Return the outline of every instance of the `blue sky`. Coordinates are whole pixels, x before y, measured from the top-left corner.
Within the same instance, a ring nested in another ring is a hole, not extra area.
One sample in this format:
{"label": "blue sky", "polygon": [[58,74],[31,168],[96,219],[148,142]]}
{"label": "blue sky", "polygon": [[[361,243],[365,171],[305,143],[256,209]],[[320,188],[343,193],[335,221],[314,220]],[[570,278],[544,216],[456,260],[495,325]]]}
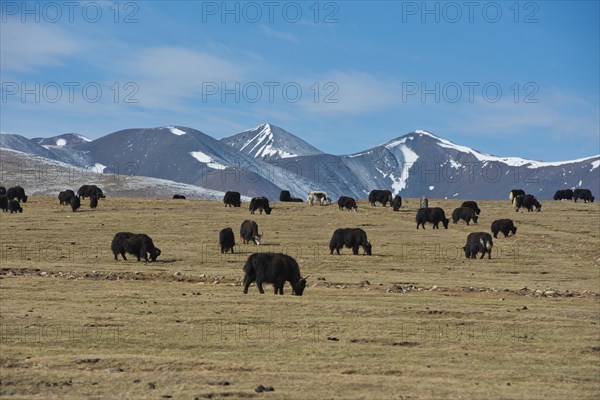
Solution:
{"label": "blue sky", "polygon": [[600,154],[600,19],[599,2],[466,2],[369,2],[220,2],[181,1],[107,2],[77,2],[71,7],[62,2],[2,2],[0,61],[2,89],[0,130],[32,137],[75,132],[94,138],[125,128],[177,125],[192,127],[220,139],[268,121],[290,131],[324,151],[336,154],[359,152],[420,128],[445,138],[495,155],[518,156],[547,161],[579,158]]}

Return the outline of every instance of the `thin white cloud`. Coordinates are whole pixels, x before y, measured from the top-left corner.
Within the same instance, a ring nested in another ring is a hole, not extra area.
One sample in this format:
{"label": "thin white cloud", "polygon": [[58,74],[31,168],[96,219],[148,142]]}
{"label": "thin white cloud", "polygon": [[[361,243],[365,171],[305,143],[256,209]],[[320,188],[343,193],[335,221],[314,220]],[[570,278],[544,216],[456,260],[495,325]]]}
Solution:
{"label": "thin white cloud", "polygon": [[299,43],[300,41],[297,37],[289,33],[276,30],[264,25],[261,25],[260,27],[263,34],[267,36],[275,38],[284,40],[295,43]]}
{"label": "thin white cloud", "polygon": [[62,65],[64,58],[74,54],[81,46],[75,37],[56,25],[41,23],[22,23],[10,18],[8,21],[2,23],[0,39],[0,66],[3,72],[9,71],[18,72],[34,72],[37,68],[52,65]]}
{"label": "thin white cloud", "polygon": [[184,100],[201,97],[207,85],[229,88],[244,78],[244,71],[240,63],[229,61],[223,58],[207,53],[184,48],[170,47],[154,47],[144,49],[133,55],[133,60],[127,67],[131,76],[138,83],[140,100],[139,104],[143,107],[169,109],[184,107]]}

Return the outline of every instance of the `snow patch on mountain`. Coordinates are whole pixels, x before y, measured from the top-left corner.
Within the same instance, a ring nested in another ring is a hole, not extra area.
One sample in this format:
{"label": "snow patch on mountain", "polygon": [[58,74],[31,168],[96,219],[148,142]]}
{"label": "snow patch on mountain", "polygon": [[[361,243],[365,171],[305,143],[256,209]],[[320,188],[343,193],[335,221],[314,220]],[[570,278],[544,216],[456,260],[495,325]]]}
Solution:
{"label": "snow patch on mountain", "polygon": [[171,127],[167,127],[172,133],[178,136],[181,136],[186,134],[186,132],[173,126],[169,126]]}
{"label": "snow patch on mountain", "polygon": [[594,161],[591,163],[592,169],[591,167],[590,172],[599,167],[600,165],[600,158],[599,160]]}
{"label": "snow patch on mountain", "polygon": [[448,161],[451,167],[455,169],[459,169],[463,167],[462,164],[459,163],[454,160],[451,159]]}
{"label": "snow patch on mountain", "polygon": [[200,162],[204,163],[209,167],[213,169],[215,169],[222,170],[227,168],[227,166],[220,163],[214,160],[213,158],[206,154],[200,151],[197,151],[189,153]]}
{"label": "snow patch on mountain", "polygon": [[402,169],[400,177],[395,177],[391,172],[389,175],[392,180],[392,188],[395,194],[399,193],[401,190],[406,188],[407,182],[409,178],[409,171],[411,167],[415,164],[419,157],[417,153],[416,153],[404,144],[406,142],[406,138],[390,143],[386,148],[391,148],[398,147],[400,150],[403,158]]}
{"label": "snow patch on mountain", "polygon": [[98,173],[103,173],[104,169],[108,166],[106,166],[100,163],[95,163],[93,167],[94,171]]}

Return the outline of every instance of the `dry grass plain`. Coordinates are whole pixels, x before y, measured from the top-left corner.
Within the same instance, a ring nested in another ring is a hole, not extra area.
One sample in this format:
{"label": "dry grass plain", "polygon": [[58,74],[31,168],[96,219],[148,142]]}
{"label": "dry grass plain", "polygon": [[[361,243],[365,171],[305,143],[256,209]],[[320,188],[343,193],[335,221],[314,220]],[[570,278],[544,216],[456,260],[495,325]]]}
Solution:
{"label": "dry grass plain", "polygon": [[[226,208],[218,201],[106,198],[94,212],[85,207],[75,214],[51,197],[32,196],[20,216],[1,213],[0,328],[0,398],[5,399],[197,399],[214,398],[315,399],[591,399],[600,397],[600,204],[544,201],[541,213],[514,213],[508,201],[479,201],[482,210],[479,225],[451,224],[448,230],[416,230],[415,215],[419,201],[406,198],[401,213],[360,203],[358,213],[343,212],[334,207],[315,207],[294,203],[275,203],[272,215],[254,215],[264,236],[264,246],[242,245],[238,237],[240,222],[250,217],[246,203],[240,208]],[[241,293],[242,265],[249,254],[258,250],[284,252],[296,257],[309,284],[303,297],[292,296],[287,284],[285,296],[261,295],[253,285],[246,296]],[[146,232],[163,252],[156,263],[114,262],[109,246],[116,231]],[[488,231],[492,220],[511,217],[519,228],[515,237],[495,239],[492,260],[466,260],[461,249],[469,232]],[[328,240],[336,227],[363,227],[373,245],[373,256],[329,255]],[[236,234],[235,254],[220,255],[217,242],[219,229],[230,225]],[[444,207],[448,216],[461,201],[432,199],[430,205]],[[274,391],[256,393],[257,385],[272,386]]]}

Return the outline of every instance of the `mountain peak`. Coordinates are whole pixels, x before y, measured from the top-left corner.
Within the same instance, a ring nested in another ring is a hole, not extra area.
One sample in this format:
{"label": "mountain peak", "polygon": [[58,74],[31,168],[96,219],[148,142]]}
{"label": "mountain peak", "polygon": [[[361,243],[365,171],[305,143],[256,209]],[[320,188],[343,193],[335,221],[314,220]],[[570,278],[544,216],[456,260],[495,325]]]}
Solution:
{"label": "mountain peak", "polygon": [[289,158],[308,155],[322,154],[322,152],[298,137],[271,123],[264,123],[254,128],[246,130],[235,135],[221,139],[222,142],[236,149],[253,157],[267,161],[285,158]]}
{"label": "mountain peak", "polygon": [[91,142],[91,140],[83,135],[75,133],[67,133],[63,134],[46,138],[42,138],[42,137],[31,139],[34,142],[45,147],[48,146],[59,146],[57,147],[69,146],[81,143]]}

